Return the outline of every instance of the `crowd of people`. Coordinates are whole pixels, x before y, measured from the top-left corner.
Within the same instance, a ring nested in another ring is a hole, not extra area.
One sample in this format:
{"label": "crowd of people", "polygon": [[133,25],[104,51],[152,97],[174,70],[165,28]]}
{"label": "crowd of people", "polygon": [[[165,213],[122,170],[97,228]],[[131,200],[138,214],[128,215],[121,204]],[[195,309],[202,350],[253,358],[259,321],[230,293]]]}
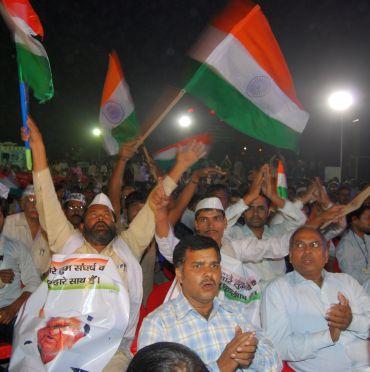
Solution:
{"label": "crowd of people", "polygon": [[[324,185],[318,177],[306,180],[299,166],[288,174],[287,199],[281,196],[276,188],[277,176],[272,163],[245,172],[242,165],[225,160],[219,167],[201,160],[205,153],[204,145],[196,142],[179,149],[175,163],[165,175],[150,159],[138,158],[138,142],[122,143],[117,160],[109,165],[68,168],[60,162],[49,167],[42,135],[34,122],[29,118],[29,130],[22,129],[22,139],[29,141],[33,156],[33,182],[25,187],[20,199],[1,200],[0,227],[0,342],[14,343],[10,371],[33,370],[26,357],[19,357],[20,348],[36,339],[42,365],[63,360],[60,354],[94,338],[93,319],[97,317],[91,296],[84,297],[85,314],[61,314],[47,318],[47,305],[38,312],[39,317],[49,319],[40,326],[28,321],[27,315],[43,290],[49,293],[65,287],[60,278],[57,286],[51,278],[58,257],[87,258],[110,262],[112,269],[111,283],[119,283],[127,315],[124,321],[118,316],[114,329],[120,329],[119,346],[109,352],[96,350],[91,356],[101,366],[87,370],[122,371],[234,371],[238,370],[273,371],[290,368],[296,371],[370,371],[369,333],[370,327],[370,194],[368,185],[340,184],[336,179]],[[66,307],[74,308],[68,290],[60,292]],[[108,318],[115,305],[107,300],[100,303]],[[21,347],[18,340],[26,329],[32,336]],[[154,296],[160,306],[149,312],[149,298]],[[164,286],[166,292],[162,299],[157,290]],[[92,279],[88,287],[100,288]]]}

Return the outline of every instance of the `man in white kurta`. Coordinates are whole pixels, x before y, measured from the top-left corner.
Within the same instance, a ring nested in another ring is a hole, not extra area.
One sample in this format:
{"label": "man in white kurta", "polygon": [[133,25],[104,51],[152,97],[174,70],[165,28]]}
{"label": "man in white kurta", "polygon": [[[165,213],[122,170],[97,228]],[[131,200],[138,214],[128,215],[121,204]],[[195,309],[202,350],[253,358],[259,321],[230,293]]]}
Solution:
{"label": "man in white kurta", "polygon": [[356,280],[347,274],[330,273],[322,270],[328,258],[328,252],[325,239],[318,231],[304,227],[297,230],[291,238],[290,247],[290,260],[295,270],[269,284],[264,293],[261,308],[261,316],[262,326],[280,353],[282,359],[287,361],[290,366],[296,371],[308,372],[317,371],[333,372],[365,370],[369,364],[368,345],[367,339],[370,325],[370,298]]}

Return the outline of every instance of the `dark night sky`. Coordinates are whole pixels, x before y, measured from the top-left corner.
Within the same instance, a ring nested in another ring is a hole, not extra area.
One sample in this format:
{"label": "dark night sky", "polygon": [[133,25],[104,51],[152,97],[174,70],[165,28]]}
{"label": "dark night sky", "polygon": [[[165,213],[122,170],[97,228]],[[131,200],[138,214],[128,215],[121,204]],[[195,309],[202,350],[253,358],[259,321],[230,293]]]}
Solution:
{"label": "dark night sky", "polygon": [[[78,1],[72,0],[55,1],[33,0],[32,4],[40,17],[45,29],[44,45],[49,55],[54,77],[55,97],[52,101],[43,105],[31,102],[31,113],[40,124],[50,151],[57,155],[71,146],[83,147],[87,154],[97,147],[89,132],[97,121],[101,96],[107,65],[107,54],[113,47],[118,52],[135,102],[139,118],[143,119],[167,85],[175,83],[184,64],[186,52],[212,16],[225,2],[217,0],[126,0],[121,1],[103,0]],[[259,3],[268,19],[285,56],[294,80],[298,96],[311,117],[301,140],[301,152],[304,157],[326,160],[329,164],[338,160],[339,144],[338,118],[329,110],[326,100],[328,93],[338,87],[349,88],[355,93],[356,103],[345,119],[347,129],[345,133],[346,157],[351,153],[370,156],[369,142],[370,136],[370,69],[370,2],[366,0],[347,1],[329,0],[260,0]],[[19,141],[19,100],[14,46],[4,24],[0,22],[1,74],[0,105],[1,140]],[[154,134],[149,143],[150,149],[156,149],[181,138],[174,123],[174,114],[190,106],[195,106],[198,119],[206,126],[218,120],[209,115],[200,103],[193,99],[187,98]],[[229,141],[251,143],[256,142],[219,122],[217,126]],[[361,118],[357,125],[351,123],[354,118]]]}

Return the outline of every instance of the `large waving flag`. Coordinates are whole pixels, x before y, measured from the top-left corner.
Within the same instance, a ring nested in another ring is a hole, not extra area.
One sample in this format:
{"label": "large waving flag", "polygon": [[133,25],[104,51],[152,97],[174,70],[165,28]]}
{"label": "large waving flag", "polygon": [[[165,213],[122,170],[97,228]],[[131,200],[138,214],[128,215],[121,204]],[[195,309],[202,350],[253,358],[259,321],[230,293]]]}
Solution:
{"label": "large waving flag", "polygon": [[205,133],[196,135],[170,145],[157,151],[154,155],[154,159],[160,167],[162,169],[166,171],[171,168],[175,161],[179,148],[189,145],[192,142],[198,142],[203,143],[206,147],[206,152],[208,153],[210,149],[212,138],[209,133]]}
{"label": "large waving flag", "polygon": [[119,145],[124,142],[134,139],[140,134],[139,125],[136,116],[134,105],[130,93],[129,86],[124,78],[119,59],[116,53],[112,52],[109,56],[109,66],[104,86],[101,104],[99,120],[103,132],[105,148],[110,155],[118,154],[119,149]]}
{"label": "large waving flag", "polygon": [[52,98],[54,94],[53,81],[48,57],[43,45],[34,37],[38,36],[43,37],[44,34],[42,25],[37,15],[28,0],[3,0],[3,4],[6,12],[7,21],[13,31],[16,45],[19,76],[21,83],[25,83],[31,88],[36,99],[40,102],[44,102]]}
{"label": "large waving flag", "polygon": [[294,85],[283,55],[267,21],[259,6],[247,0],[235,0],[230,2],[221,15],[215,19],[211,25],[201,38],[190,55],[198,65],[195,73],[184,89],[202,100],[206,105],[215,111],[217,116],[236,129],[259,140],[281,148],[297,149],[299,136],[304,129],[309,117],[296,96]]}

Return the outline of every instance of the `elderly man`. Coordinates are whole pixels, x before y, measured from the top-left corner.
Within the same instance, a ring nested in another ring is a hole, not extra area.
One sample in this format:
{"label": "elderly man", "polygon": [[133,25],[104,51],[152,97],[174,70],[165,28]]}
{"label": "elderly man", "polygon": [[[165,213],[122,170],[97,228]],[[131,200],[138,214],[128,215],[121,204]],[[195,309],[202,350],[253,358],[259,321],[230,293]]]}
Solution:
{"label": "elderly man", "polygon": [[370,323],[370,299],[358,282],[349,275],[329,273],[323,269],[328,259],[327,243],[323,235],[315,229],[302,227],[293,234],[290,241],[290,250],[289,257],[295,270],[277,279],[268,286],[264,294],[261,309],[262,324],[268,336],[277,348],[283,360],[287,360],[289,365],[296,371],[318,371],[333,372],[363,370],[368,364],[368,344],[367,340]]}
{"label": "elderly man", "polygon": [[350,222],[350,227],[344,235],[337,247],[336,254],[341,271],[351,275],[358,280],[360,284],[363,284],[370,279],[370,206],[363,206],[347,216]]}
{"label": "elderly man", "polygon": [[22,195],[21,204],[23,211],[22,212],[7,216],[4,226],[3,234],[12,239],[21,241],[29,250],[36,268],[40,276],[48,271],[50,260],[50,253],[49,244],[45,233],[41,227],[39,219],[39,215],[36,208],[36,197],[33,185],[28,185]]}
{"label": "elderly man", "polygon": [[[152,195],[133,221],[127,230],[117,234],[115,222],[116,218],[113,207],[108,197],[104,194],[97,195],[87,209],[81,224],[78,230],[68,221],[63,212],[56,195],[47,162],[45,147],[43,141],[42,136],[34,122],[29,118],[29,135],[26,130],[22,129],[22,139],[30,141],[34,163],[33,175],[37,200],[37,208],[39,212],[41,224],[48,234],[51,250],[65,254],[100,254],[110,257],[114,263],[129,293],[130,299],[130,309],[129,324],[125,331],[121,345],[119,350],[105,368],[106,371],[120,371],[127,366],[130,355],[129,349],[133,338],[138,319],[139,310],[142,299],[142,272],[138,262],[154,234],[154,213],[160,204],[155,203],[153,196],[156,192],[152,193]],[[182,174],[204,154],[204,145],[192,143],[188,148],[179,151],[177,162],[163,182],[166,195],[170,194],[175,187]]]}
{"label": "elderly man", "polygon": [[11,342],[12,340],[14,323],[18,312],[22,305],[41,282],[28,249],[19,241],[8,238],[2,232],[4,224],[4,219],[7,213],[7,203],[4,199],[0,198],[0,276],[0,342]]}
{"label": "elderly man", "polygon": [[237,302],[227,302],[220,300],[217,296],[221,280],[221,256],[218,244],[211,238],[197,235],[186,237],[178,243],[174,251],[173,260],[176,270],[176,277],[182,288],[182,292],[177,298],[166,303],[145,318],[139,334],[139,348],[161,341],[177,342],[190,348],[197,353],[211,371],[230,371],[243,370],[248,368],[259,371],[277,371],[280,365],[279,357],[270,341],[265,338],[263,332],[251,324],[243,306]]}
{"label": "elderly man", "polygon": [[83,220],[83,216],[85,212],[86,208],[86,200],[85,196],[81,193],[74,192],[70,193],[68,192],[64,198],[63,203],[63,208],[66,216],[69,222],[73,225],[75,229],[79,227]]}

